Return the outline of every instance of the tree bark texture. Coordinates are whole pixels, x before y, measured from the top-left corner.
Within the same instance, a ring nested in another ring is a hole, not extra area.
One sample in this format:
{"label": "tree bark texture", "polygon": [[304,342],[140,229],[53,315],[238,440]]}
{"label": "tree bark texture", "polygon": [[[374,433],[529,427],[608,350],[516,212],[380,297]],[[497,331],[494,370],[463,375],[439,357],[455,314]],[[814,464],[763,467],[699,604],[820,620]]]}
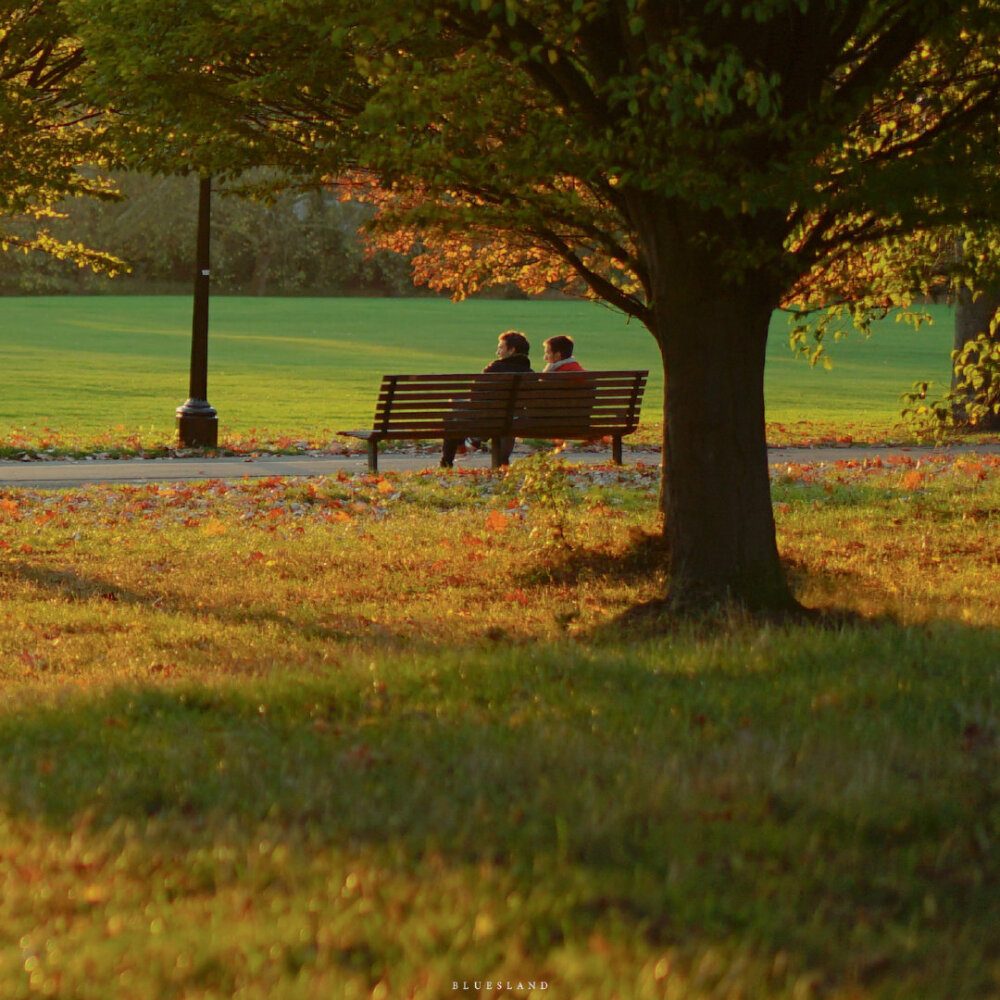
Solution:
{"label": "tree bark texture", "polygon": [[770,492],[765,425],[763,379],[768,328],[777,296],[773,283],[750,272],[739,279],[726,275],[709,248],[698,249],[703,229],[686,240],[674,234],[647,242],[654,303],[654,334],[661,348],[665,378],[663,473],[664,477],[665,527],[671,555],[669,600],[675,607],[697,609],[731,601],[756,611],[783,612],[799,609],[787,586],[778,555]]}
{"label": "tree bark texture", "polygon": [[[970,341],[974,340],[982,333],[989,333],[991,320],[1000,307],[1000,288],[994,287],[988,289],[978,290],[974,293],[963,287],[957,298],[955,311],[954,350],[959,351]],[[993,414],[977,424],[976,430],[1000,430],[1000,415]],[[953,370],[951,387],[953,391],[958,392],[957,378]],[[960,419],[965,417],[964,407],[960,407],[962,411],[955,414]]]}

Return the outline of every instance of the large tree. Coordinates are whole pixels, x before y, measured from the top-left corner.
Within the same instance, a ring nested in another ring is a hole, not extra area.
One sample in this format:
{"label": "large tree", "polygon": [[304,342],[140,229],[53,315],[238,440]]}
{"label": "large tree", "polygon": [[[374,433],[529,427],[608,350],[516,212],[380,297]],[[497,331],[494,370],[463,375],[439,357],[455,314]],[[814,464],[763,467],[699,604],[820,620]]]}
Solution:
{"label": "large tree", "polygon": [[254,136],[291,169],[340,177],[356,166],[392,194],[385,221],[451,247],[455,283],[475,283],[484,267],[539,270],[558,262],[592,294],[645,324],[661,348],[666,382],[663,453],[671,601],[699,608],[725,599],[777,612],[794,607],[778,558],[770,499],[764,426],[763,373],[768,324],[776,305],[807,290],[807,276],[829,275],[861,249],[991,213],[998,185],[983,163],[996,161],[1000,95],[1000,11],[995,0],[415,0],[266,2],[192,0],[180,10],[146,0],[74,0],[94,25],[88,37],[106,85],[134,95],[133,109],[183,124],[193,102],[164,102],[163,86],[198,95],[198,113]]}

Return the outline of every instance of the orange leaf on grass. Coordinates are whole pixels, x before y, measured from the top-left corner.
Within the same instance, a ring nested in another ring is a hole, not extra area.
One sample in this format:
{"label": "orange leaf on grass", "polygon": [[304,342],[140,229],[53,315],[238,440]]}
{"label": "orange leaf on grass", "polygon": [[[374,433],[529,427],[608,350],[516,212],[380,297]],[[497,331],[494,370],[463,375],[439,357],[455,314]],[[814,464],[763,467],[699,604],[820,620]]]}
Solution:
{"label": "orange leaf on grass", "polygon": [[492,510],[484,523],[488,530],[500,532],[505,531],[508,527],[509,522],[506,516],[501,512],[497,510]]}

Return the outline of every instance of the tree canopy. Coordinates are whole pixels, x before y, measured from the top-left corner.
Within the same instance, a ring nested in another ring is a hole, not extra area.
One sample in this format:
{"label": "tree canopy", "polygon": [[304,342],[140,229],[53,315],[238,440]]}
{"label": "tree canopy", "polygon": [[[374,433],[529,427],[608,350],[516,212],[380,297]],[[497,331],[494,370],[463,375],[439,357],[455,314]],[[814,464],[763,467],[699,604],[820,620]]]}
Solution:
{"label": "tree canopy", "polygon": [[995,217],[1000,96],[1000,8],[994,0],[420,0],[365,3],[192,0],[178,9],[147,0],[71,0],[106,95],[118,91],[165,136],[199,131],[212,162],[235,167],[246,154],[328,182],[377,183],[382,230],[423,239],[427,279],[465,291],[499,278],[534,286],[551,278],[567,279],[647,326],[661,347],[666,381],[664,424],[665,508],[673,604],[698,607],[728,599],[770,610],[794,608],[778,561],[769,494],[764,426],[763,361],[770,314],[782,302],[814,301],[859,279],[863,260],[875,284],[886,254],[902,241]]}
{"label": "tree canopy", "polygon": [[[55,205],[61,198],[88,195],[108,198],[113,191],[97,174],[82,168],[106,154],[103,114],[86,100],[81,85],[85,54],[57,3],[46,0],[5,0],[0,3],[0,249],[40,250],[93,267],[112,268],[116,262],[71,240],[52,237],[46,224],[56,213]],[[31,220],[30,226],[11,227],[9,219]]]}

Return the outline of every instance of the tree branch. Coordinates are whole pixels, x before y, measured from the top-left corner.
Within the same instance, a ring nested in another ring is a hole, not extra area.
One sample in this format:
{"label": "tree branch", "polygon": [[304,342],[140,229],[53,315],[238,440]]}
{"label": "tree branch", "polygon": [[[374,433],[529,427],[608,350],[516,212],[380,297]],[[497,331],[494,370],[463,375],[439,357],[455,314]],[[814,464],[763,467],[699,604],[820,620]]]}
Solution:
{"label": "tree branch", "polygon": [[539,238],[559,257],[569,264],[598,297],[619,309],[626,314],[637,319],[652,329],[653,312],[650,308],[620,289],[604,276],[588,268],[567,243],[554,232],[540,227],[536,231]]}

